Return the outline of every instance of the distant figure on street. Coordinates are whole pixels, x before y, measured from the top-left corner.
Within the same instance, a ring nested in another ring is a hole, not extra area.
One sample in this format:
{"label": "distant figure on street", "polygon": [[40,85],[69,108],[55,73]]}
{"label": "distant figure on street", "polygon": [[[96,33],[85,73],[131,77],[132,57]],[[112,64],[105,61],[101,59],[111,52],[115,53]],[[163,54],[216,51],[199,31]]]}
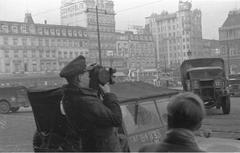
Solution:
{"label": "distant figure on street", "polygon": [[205,115],[205,109],[203,103],[203,102],[198,96],[194,94],[189,92],[187,92],[179,94],[171,99],[167,107],[167,112],[168,120],[167,118],[168,126],[168,131],[166,137],[161,143],[157,144],[149,145],[142,148],[141,148],[139,152],[203,152],[198,146],[198,145],[195,139],[194,132],[194,131],[198,130],[201,126],[202,121]]}
{"label": "distant figure on street", "polygon": [[104,86],[99,85],[104,93],[102,101],[98,96],[98,92],[95,90],[89,87],[89,73],[86,69],[86,62],[84,56],[80,56],[72,61],[61,70],[60,76],[65,78],[67,81],[69,83],[63,86],[63,95],[61,111],[66,116],[68,121],[73,129],[77,133],[79,138],[81,151],[86,152],[121,152],[122,150],[119,137],[118,136],[118,127],[121,127],[122,123],[122,115],[120,107],[116,95],[110,92],[110,88],[107,84]]}

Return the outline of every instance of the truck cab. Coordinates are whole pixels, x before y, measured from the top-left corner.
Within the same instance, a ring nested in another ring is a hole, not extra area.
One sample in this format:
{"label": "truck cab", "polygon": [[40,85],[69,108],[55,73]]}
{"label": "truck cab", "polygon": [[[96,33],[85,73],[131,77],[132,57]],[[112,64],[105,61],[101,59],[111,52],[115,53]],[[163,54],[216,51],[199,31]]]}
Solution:
{"label": "truck cab", "polygon": [[27,94],[27,90],[26,88],[22,86],[17,86],[19,87],[1,87],[0,90],[0,113],[3,114],[9,113],[10,111],[12,112],[16,112],[18,111],[20,107],[26,107],[30,106],[30,105]]}
{"label": "truck cab", "polygon": [[199,95],[204,102],[205,108],[209,109],[215,107],[218,109],[222,108],[223,114],[229,114],[230,112],[230,93],[228,89],[228,81],[225,72],[224,63],[223,59],[219,58],[200,58],[198,59],[192,59],[184,61],[181,66],[181,75],[182,83],[184,91],[189,91]]}

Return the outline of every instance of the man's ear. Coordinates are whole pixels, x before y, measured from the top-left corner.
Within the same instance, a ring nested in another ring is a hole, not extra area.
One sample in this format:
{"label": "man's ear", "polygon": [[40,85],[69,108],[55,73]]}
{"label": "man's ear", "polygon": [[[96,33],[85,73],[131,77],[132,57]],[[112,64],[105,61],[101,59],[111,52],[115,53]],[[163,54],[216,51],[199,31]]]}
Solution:
{"label": "man's ear", "polygon": [[195,126],[193,130],[196,131],[200,129],[202,125],[202,121],[200,122]]}

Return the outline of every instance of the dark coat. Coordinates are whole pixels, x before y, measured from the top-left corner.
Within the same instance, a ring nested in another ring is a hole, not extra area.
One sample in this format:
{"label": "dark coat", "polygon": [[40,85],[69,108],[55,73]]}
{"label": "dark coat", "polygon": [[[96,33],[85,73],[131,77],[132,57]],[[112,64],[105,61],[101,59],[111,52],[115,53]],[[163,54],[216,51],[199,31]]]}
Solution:
{"label": "dark coat", "polygon": [[195,140],[194,135],[191,131],[183,129],[173,129],[175,130],[170,130],[167,134],[166,138],[160,143],[146,146],[140,149],[139,152],[203,152],[198,146]]}
{"label": "dark coat", "polygon": [[97,92],[94,90],[86,88],[82,88],[74,87],[70,85],[63,86],[64,92],[63,105],[67,118],[71,125],[77,132],[81,138],[82,146],[83,151],[99,152],[101,151],[108,152],[112,152],[121,151],[121,148],[117,132],[118,127],[122,126],[122,115],[120,107],[117,98],[114,94],[110,93],[105,94],[103,102],[97,96]]}

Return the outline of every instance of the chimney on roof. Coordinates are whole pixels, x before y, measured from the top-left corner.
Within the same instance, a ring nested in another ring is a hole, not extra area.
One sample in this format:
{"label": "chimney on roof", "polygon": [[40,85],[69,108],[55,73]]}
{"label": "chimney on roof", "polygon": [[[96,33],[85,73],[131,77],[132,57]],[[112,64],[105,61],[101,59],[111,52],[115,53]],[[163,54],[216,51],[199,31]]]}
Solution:
{"label": "chimney on roof", "polygon": [[25,23],[29,23],[34,24],[33,17],[32,19],[31,13],[25,13],[24,23],[25,21]]}
{"label": "chimney on roof", "polygon": [[44,20],[44,24],[47,24],[47,20]]}

